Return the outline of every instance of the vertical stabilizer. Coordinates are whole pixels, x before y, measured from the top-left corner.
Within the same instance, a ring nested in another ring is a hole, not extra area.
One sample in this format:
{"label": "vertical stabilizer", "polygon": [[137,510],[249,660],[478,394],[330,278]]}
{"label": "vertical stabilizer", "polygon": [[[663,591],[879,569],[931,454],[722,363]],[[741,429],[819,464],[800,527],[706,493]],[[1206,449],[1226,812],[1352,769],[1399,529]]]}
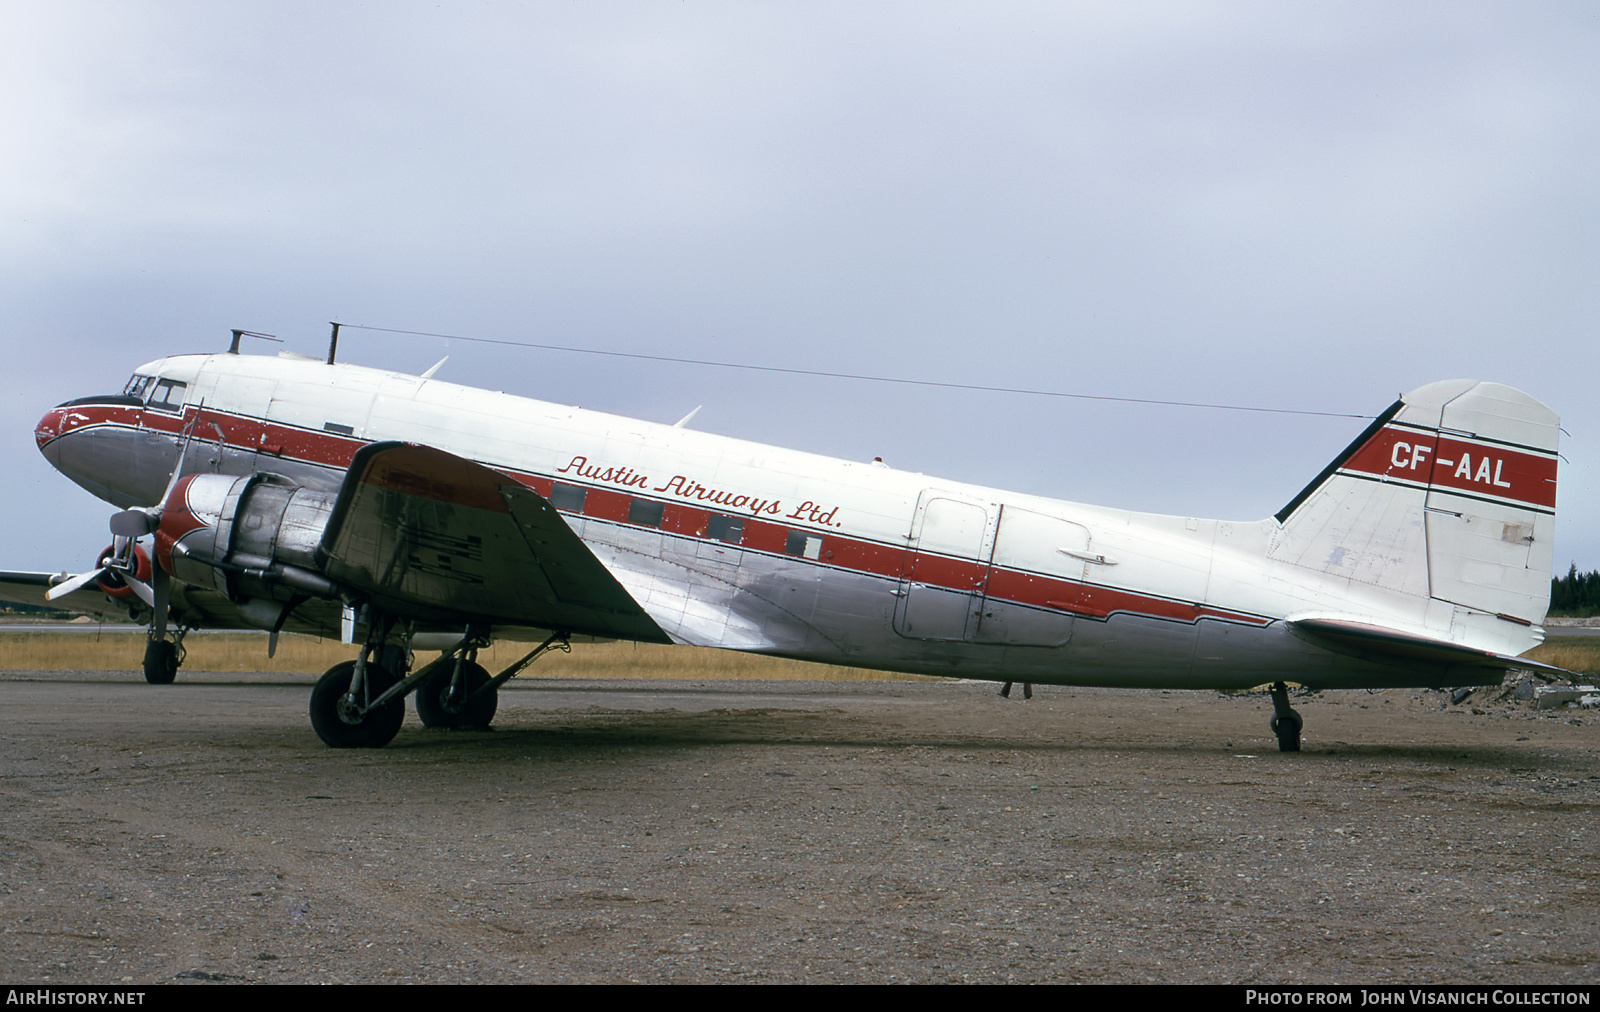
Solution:
{"label": "vertical stabilizer", "polygon": [[1276,517],[1281,526],[1269,549],[1269,557],[1404,594],[1427,597],[1524,623],[1541,623],[1548,607],[1555,509],[1558,418],[1550,409],[1522,392],[1496,383],[1456,380],[1431,384],[1408,394],[1387,411]]}

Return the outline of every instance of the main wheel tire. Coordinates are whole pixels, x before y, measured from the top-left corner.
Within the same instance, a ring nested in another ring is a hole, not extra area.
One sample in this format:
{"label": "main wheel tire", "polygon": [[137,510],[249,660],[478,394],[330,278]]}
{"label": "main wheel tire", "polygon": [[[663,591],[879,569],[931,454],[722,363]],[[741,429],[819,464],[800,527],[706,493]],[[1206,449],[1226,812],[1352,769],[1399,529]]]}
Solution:
{"label": "main wheel tire", "polygon": [[[336,748],[375,748],[384,746],[397,734],[405,715],[404,698],[397,697],[378,709],[359,714],[345,701],[354,677],[355,665],[353,661],[339,664],[328,670],[317,682],[310,699],[310,716],[314,730],[326,745]],[[367,698],[375,698],[397,683],[396,677],[383,667],[369,662],[366,668]]]}
{"label": "main wheel tire", "polygon": [[179,664],[176,644],[164,639],[147,641],[143,662],[143,673],[148,684],[162,685],[171,684],[175,679]]}
{"label": "main wheel tire", "polygon": [[465,702],[454,706],[448,704],[447,699],[453,676],[453,669],[447,668],[429,679],[415,691],[416,712],[425,726],[447,728],[486,728],[492,721],[497,710],[497,689],[474,696],[477,691],[491,680],[487,670],[474,662],[463,663],[461,695]]}
{"label": "main wheel tire", "polygon": [[1303,725],[1303,718],[1292,710],[1289,719],[1282,719],[1275,714],[1270,721],[1271,729],[1277,737],[1280,751],[1285,752],[1297,752],[1301,750],[1301,732]]}

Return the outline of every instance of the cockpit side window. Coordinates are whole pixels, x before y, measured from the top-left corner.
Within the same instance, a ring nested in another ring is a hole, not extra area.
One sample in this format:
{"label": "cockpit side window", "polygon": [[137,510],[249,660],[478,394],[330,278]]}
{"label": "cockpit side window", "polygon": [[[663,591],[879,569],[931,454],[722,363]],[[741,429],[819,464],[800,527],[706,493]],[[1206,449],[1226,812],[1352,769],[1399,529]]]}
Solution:
{"label": "cockpit side window", "polygon": [[154,377],[135,374],[129,379],[122,394],[143,400],[154,381]]}
{"label": "cockpit side window", "polygon": [[151,409],[175,412],[181,410],[184,402],[187,384],[173,379],[156,379],[146,407]]}

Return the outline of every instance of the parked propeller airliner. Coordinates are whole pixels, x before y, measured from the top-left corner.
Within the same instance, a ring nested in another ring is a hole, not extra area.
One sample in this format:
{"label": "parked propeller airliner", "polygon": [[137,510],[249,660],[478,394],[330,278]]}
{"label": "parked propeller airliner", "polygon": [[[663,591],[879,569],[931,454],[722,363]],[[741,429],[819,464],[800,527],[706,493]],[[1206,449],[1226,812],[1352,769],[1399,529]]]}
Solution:
{"label": "parked propeller airliner", "polygon": [[[327,671],[311,694],[312,725],[330,747],[383,746],[398,732],[409,692],[425,725],[485,726],[495,715],[497,687],[546,649],[577,635],[716,647],[903,672],[1044,684],[1228,689],[1271,683],[1279,748],[1299,749],[1302,720],[1288,704],[1286,682],[1325,688],[1493,685],[1509,667],[1543,667],[1514,657],[1539,644],[1549,595],[1557,465],[1557,415],[1521,391],[1462,379],[1429,384],[1396,401],[1275,516],[1249,523],[1151,515],[1012,493],[394,373],[292,355],[229,354],[169,356],[139,367],[121,394],[77,399],[46,412],[35,432],[42,454],[73,481],[123,510],[112,517],[113,546],[83,575],[8,573],[8,596],[46,596],[78,611],[122,610],[150,626],[143,670],[151,683],[173,680],[190,628],[244,626],[341,636],[362,645],[357,658]],[[534,628],[547,636],[539,648],[496,676],[476,664],[476,651],[498,634]],[[407,661],[431,637],[444,652],[413,671]]]}

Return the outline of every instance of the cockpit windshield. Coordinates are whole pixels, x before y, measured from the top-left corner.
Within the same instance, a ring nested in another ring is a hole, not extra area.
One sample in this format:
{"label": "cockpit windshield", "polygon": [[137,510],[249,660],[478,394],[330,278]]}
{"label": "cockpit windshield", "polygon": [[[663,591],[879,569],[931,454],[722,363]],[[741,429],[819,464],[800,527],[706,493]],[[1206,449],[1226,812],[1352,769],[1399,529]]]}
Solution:
{"label": "cockpit windshield", "polygon": [[180,411],[184,403],[187,384],[179,380],[161,378],[157,379],[147,401],[147,408],[166,411]]}
{"label": "cockpit windshield", "polygon": [[142,401],[154,381],[154,377],[137,374],[134,374],[127,383],[123,391],[124,395],[138,398]]}
{"label": "cockpit windshield", "polygon": [[142,402],[148,408],[165,411],[181,411],[185,400],[187,384],[178,380],[138,374],[134,374],[124,388],[123,396]]}

